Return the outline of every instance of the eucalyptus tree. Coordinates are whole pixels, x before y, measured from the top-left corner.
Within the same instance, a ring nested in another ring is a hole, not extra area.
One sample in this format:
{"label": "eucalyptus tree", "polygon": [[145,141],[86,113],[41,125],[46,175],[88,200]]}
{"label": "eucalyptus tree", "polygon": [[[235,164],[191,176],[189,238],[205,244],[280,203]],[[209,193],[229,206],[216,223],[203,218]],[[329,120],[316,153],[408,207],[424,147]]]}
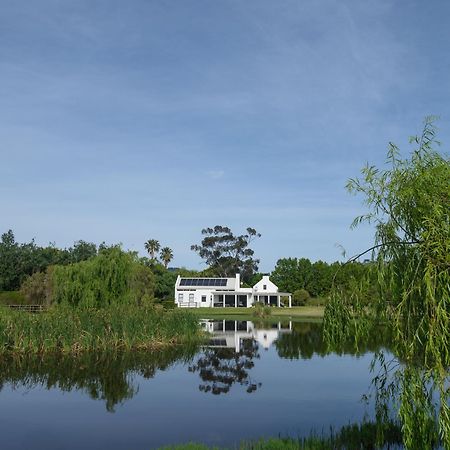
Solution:
{"label": "eucalyptus tree", "polygon": [[250,244],[257,238],[262,236],[253,228],[248,227],[245,234],[235,235],[229,227],[217,225],[213,228],[205,228],[201,232],[204,237],[200,244],[191,245],[191,250],[196,251],[217,276],[228,277],[234,276],[237,273],[241,273],[242,279],[246,282],[258,269],[259,260],[254,258],[254,251],[250,248]]}
{"label": "eucalyptus tree", "polygon": [[168,265],[173,258],[173,251],[168,247],[164,247],[161,249],[160,256],[161,260],[163,263],[165,268],[167,269]]}
{"label": "eucalyptus tree", "polygon": [[149,240],[145,242],[144,247],[145,245],[145,248],[149,254],[151,259],[153,260],[157,259],[155,257],[158,253],[161,247],[159,241],[155,239],[149,239]]}

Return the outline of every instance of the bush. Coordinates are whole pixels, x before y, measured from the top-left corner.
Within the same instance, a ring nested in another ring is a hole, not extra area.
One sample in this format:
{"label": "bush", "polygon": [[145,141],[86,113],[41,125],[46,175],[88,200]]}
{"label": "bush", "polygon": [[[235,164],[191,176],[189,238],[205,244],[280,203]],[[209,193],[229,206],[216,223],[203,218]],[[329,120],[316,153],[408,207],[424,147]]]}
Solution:
{"label": "bush", "polygon": [[301,289],[294,291],[292,299],[292,304],[296,306],[303,306],[307,304],[305,303],[309,300],[310,296],[309,292],[305,289]]}
{"label": "bush", "polygon": [[47,305],[51,303],[50,275],[45,272],[37,272],[32,275],[28,276],[21,285],[20,292],[26,300],[26,303],[32,305]]}
{"label": "bush", "polygon": [[270,307],[263,304],[259,302],[257,302],[253,304],[252,309],[253,309],[252,314],[254,317],[263,318],[268,317],[270,316],[272,312]]}

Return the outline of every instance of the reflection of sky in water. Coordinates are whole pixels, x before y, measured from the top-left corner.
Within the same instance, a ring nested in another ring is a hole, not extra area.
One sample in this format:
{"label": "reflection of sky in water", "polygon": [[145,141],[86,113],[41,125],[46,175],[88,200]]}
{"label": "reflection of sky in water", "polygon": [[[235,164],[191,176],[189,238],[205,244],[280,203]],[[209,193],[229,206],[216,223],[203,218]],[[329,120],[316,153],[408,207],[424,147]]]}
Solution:
{"label": "reflection of sky in water", "polygon": [[136,376],[133,383],[139,386],[137,394],[122,405],[117,405],[115,414],[108,413],[103,402],[93,400],[81,391],[63,393],[56,389],[48,391],[39,387],[27,390],[20,388],[14,391],[6,385],[0,393],[0,429],[4,448],[120,448],[147,449],[166,444],[193,441],[200,441],[210,444],[231,444],[239,440],[279,434],[303,435],[312,430],[328,432],[330,424],[337,427],[361,420],[367,408],[361,401],[361,395],[367,391],[371,378],[368,368],[372,359],[372,353],[360,357],[329,355],[295,360],[281,359],[273,346],[266,350],[260,347],[259,358],[253,358],[254,367],[250,369],[250,378],[263,385],[250,395],[239,385],[232,386],[228,394],[212,395],[199,391],[200,378],[197,373],[188,372],[188,364],[177,363],[165,372],[158,371],[152,380]]}

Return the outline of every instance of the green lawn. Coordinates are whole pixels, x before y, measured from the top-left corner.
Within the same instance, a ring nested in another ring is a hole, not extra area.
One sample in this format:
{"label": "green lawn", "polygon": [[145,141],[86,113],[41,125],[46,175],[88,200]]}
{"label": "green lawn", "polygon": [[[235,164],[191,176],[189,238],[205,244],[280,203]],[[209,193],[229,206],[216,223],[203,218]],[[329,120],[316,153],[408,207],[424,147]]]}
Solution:
{"label": "green lawn", "polygon": [[[253,308],[236,308],[228,307],[226,308],[185,308],[185,310],[192,312],[197,315],[202,317],[235,318],[236,320],[241,319],[253,319]],[[324,306],[296,306],[298,307],[286,308],[271,307],[271,311],[272,313],[270,317],[277,318],[277,317],[288,318],[323,318]]]}

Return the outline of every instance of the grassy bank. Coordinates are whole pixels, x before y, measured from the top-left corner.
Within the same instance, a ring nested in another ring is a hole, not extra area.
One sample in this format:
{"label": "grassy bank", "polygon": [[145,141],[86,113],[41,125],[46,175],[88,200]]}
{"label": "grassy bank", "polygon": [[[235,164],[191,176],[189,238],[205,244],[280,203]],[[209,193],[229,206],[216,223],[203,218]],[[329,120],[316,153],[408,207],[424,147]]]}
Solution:
{"label": "grassy bank", "polygon": [[[375,422],[364,422],[360,424],[351,424],[343,427],[336,432],[332,431],[331,435],[318,436],[313,434],[308,437],[302,438],[264,438],[252,441],[244,441],[239,444],[228,448],[243,450],[328,450],[333,449],[338,450],[361,449],[390,448],[403,448],[402,443],[402,438],[401,427],[399,423],[390,421],[382,425]],[[159,450],[213,450],[226,449],[223,447],[210,447],[202,444],[192,443],[164,447]]]}
{"label": "grassy bank", "polygon": [[148,306],[117,305],[99,309],[56,306],[43,313],[35,314],[11,310],[5,307],[0,307],[0,353],[30,353],[34,354],[53,353],[78,353],[83,351],[153,349],[173,345],[199,342],[201,338],[197,316],[177,310],[165,311]]}
{"label": "grassy bank", "polygon": [[[254,308],[183,308],[183,311],[195,314],[197,316],[202,317],[233,318],[236,320],[242,319],[243,320],[250,320],[255,317],[253,316]],[[270,317],[276,318],[280,317],[281,318],[323,318],[324,307],[320,306],[297,306],[299,307],[283,308],[274,307],[270,308],[271,313]]]}

